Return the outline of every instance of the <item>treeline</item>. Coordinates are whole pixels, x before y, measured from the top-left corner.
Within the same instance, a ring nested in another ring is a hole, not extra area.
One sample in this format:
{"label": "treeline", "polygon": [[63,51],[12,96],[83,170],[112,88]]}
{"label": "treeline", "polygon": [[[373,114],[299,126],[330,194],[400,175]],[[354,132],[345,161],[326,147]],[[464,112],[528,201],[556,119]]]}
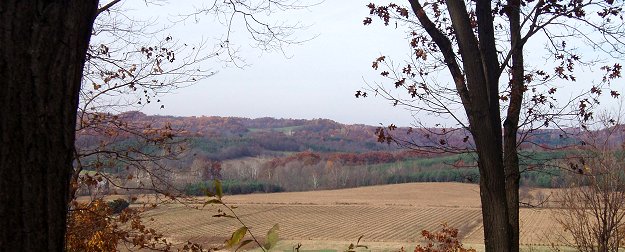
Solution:
{"label": "treeline", "polygon": [[[347,188],[375,185],[416,182],[452,182],[479,183],[479,172],[475,165],[475,159],[471,154],[422,157],[403,152],[393,153],[384,152],[359,154],[303,152],[284,157],[270,158],[259,158],[224,162],[220,173],[221,177],[228,185],[228,192],[233,194],[261,192],[300,191]],[[521,185],[531,187],[545,187],[549,188],[563,186],[563,181],[560,175],[563,170],[556,168],[535,169],[538,159],[534,159],[522,166]],[[186,186],[184,190],[193,195],[200,193],[202,188],[210,185],[211,181],[199,181]],[[545,162],[565,156],[565,151],[533,155],[537,157],[544,158]],[[530,163],[534,169],[528,169]]]}
{"label": "treeline", "polygon": [[[240,190],[242,194],[251,192],[298,191],[349,188],[363,186],[415,182],[452,182],[479,183],[479,175],[474,156],[470,154],[454,155],[425,155],[414,152],[404,151],[402,152],[376,152],[356,154],[352,153],[325,153],[303,152],[283,157],[267,158],[251,158],[243,160],[225,161],[219,173],[221,178],[233,184],[236,180],[243,187],[257,186],[246,190]],[[544,164],[566,158],[566,152],[543,152],[532,154],[533,159],[522,159],[521,186],[553,188],[562,186],[563,182],[560,176],[562,170],[557,168],[543,168]]]}
{"label": "treeline", "polygon": [[[214,188],[213,181],[220,178],[225,194],[243,194],[261,192],[303,191],[348,188],[376,185],[417,182],[448,182],[479,183],[479,175],[474,156],[470,154],[452,155],[425,155],[413,152],[336,153],[301,152],[285,156],[275,157],[268,156],[219,161],[211,159],[204,155],[195,155],[189,164],[173,160],[163,165],[172,168],[170,173],[158,175],[158,180],[188,195],[205,195],[207,190]],[[544,164],[553,166],[555,161],[568,159],[566,152],[543,152],[530,155],[533,159],[522,159],[521,186],[550,188],[564,186],[561,168],[545,168]],[[114,173],[121,178],[133,178],[131,181],[118,181],[127,187],[133,187],[133,183],[141,183],[140,178],[154,178],[152,174],[134,174],[124,169],[117,169]]]}
{"label": "treeline", "polygon": [[[247,194],[259,192],[267,193],[278,192],[282,192],[286,190],[276,185],[268,184],[263,182],[257,181],[249,181],[227,180],[221,180],[223,193],[230,195],[243,194]],[[206,196],[208,191],[215,195],[214,189],[215,187],[214,180],[209,180],[186,185],[183,190],[186,195],[193,196]]]}
{"label": "treeline", "polygon": [[[167,188],[174,187],[195,195],[212,179],[219,178],[229,182],[228,193],[247,193],[259,191],[293,191],[331,189],[406,182],[462,182],[475,183],[479,181],[479,175],[476,171],[474,158],[470,155],[425,155],[415,152],[401,150],[395,145],[377,142],[375,131],[377,127],[362,125],[345,125],[326,119],[309,120],[262,118],[256,119],[225,117],[188,117],[150,116],[137,112],[130,112],[117,115],[102,115],[94,114],[92,119],[110,124],[110,131],[85,130],[77,135],[77,146],[96,154],[83,158],[84,171],[92,171],[114,175],[115,182],[131,188],[157,184]],[[551,187],[560,186],[561,182],[556,178],[559,170],[529,169],[556,157],[550,152],[537,151],[527,155],[522,155],[523,169],[521,184],[530,186]],[[396,128],[393,132],[397,134],[409,134],[413,140],[425,145],[440,143],[439,135],[446,133],[444,143],[456,145],[471,141],[462,130]],[[534,132],[533,143],[549,146],[575,141],[570,138],[560,136],[561,131],[553,130]],[[111,152],[100,152],[101,145],[106,145]],[[115,130],[123,125],[134,132]],[[526,153],[537,145],[523,148]]]}
{"label": "treeline", "polygon": [[[479,183],[479,173],[476,167],[475,157],[469,154],[455,155],[427,155],[411,151],[382,151],[358,153],[336,153],[304,151],[281,156],[271,153],[260,155],[251,155],[247,158],[225,159],[221,160],[209,154],[188,153],[179,159],[159,161],[159,166],[167,167],[168,173],[158,173],[158,183],[171,186],[188,195],[204,195],[207,188],[212,188],[211,182],[215,179],[224,180],[224,193],[229,194],[242,194],[258,192],[302,191],[347,188],[376,185],[415,182],[452,182]],[[538,152],[522,155],[521,185],[533,187],[560,187],[563,182],[559,177],[561,170],[553,168],[547,170],[541,165],[554,160],[566,158],[565,152]],[[113,166],[102,170],[121,178],[132,178],[132,181],[117,181],[127,187],[132,187],[141,183],[146,184],[154,183],[154,174],[136,173],[112,161]]]}
{"label": "treeline", "polygon": [[[172,133],[171,137],[188,140],[188,150],[198,154],[206,155],[215,160],[224,160],[256,156],[281,154],[285,152],[301,152],[305,151],[322,152],[362,153],[376,151],[395,151],[400,149],[395,145],[378,143],[375,132],[378,127],[365,125],[345,125],[326,119],[315,119],[311,120],[263,118],[251,119],[247,118],[206,116],[197,117],[149,116],[139,112],[128,112],[117,115],[103,115],[104,119],[114,117],[113,123],[136,125],[137,130],[170,128]],[[444,141],[446,145],[455,146],[463,146],[472,142],[466,131],[455,129],[427,129],[405,128],[400,127],[393,130],[393,134],[400,136],[407,136],[419,146],[435,146]],[[538,145],[550,147],[568,145],[572,145],[576,140],[571,136],[580,133],[572,129],[566,135],[560,130],[543,130],[532,132],[530,141]],[[85,146],[96,145],[113,137],[117,141],[133,141],[132,134],[117,132],[113,135],[103,132],[85,132],[77,136],[77,143]]]}
{"label": "treeline", "polygon": [[[387,184],[418,182],[454,182],[479,183],[479,170],[476,168],[469,168],[465,169],[438,169],[412,173],[405,175],[392,175],[387,178]],[[521,173],[520,186],[547,188],[557,188],[565,186],[564,181],[564,177],[562,177],[562,170],[554,168],[536,171],[524,171]]]}

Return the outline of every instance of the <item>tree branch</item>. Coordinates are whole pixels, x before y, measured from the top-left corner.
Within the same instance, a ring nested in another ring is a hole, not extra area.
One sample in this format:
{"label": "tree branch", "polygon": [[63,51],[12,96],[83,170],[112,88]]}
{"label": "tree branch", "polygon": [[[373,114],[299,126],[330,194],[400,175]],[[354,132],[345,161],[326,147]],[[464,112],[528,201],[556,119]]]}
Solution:
{"label": "tree branch", "polygon": [[418,0],[410,0],[411,7],[422,26],[431,37],[440,49],[444,57],[444,61],[448,68],[453,78],[458,94],[460,97],[464,108],[467,115],[471,114],[469,110],[472,107],[464,76],[456,59],[456,54],[454,53],[452,43],[436,26],[430,19],[425,12],[422,6]]}
{"label": "tree branch", "polygon": [[107,11],[116,4],[122,1],[120,0],[114,0],[109,3],[99,8],[96,13],[96,16],[100,15],[103,12]]}

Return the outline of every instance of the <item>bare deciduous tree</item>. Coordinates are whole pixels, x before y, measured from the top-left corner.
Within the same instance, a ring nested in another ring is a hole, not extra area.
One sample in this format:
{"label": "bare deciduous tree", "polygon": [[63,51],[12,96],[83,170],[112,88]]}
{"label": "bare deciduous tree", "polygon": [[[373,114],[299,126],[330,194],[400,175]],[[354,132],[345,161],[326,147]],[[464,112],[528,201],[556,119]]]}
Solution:
{"label": "bare deciduous tree", "polygon": [[[475,152],[480,174],[480,186],[486,251],[498,252],[519,251],[519,147],[536,129],[547,126],[562,127],[567,121],[581,116],[583,123],[593,118],[592,108],[598,104],[601,93],[618,97],[620,92],[610,87],[610,80],[621,77],[619,61],[625,53],[622,1],[565,1],[481,0],[473,1],[409,0],[407,7],[395,4],[377,5],[372,3],[368,5],[370,15],[381,19],[385,25],[393,23],[407,25],[411,59],[396,64],[384,55],[373,61],[372,67],[391,83],[395,89],[380,84],[356,92],[356,98],[372,93],[384,97],[397,106],[403,106],[415,112],[419,117],[425,115],[442,117],[454,123],[456,130],[426,133],[436,139],[429,145],[422,146],[411,141],[411,135],[401,136],[392,133],[396,125],[378,130],[379,140],[393,142],[424,151]],[[574,71],[579,68],[605,73],[605,77],[595,82],[592,88],[579,94],[562,98],[556,94],[560,87],[559,83],[574,82],[578,79]],[[451,144],[446,141],[445,132],[458,132],[468,135],[464,142]],[[539,63],[524,60],[529,54],[544,56],[549,60]],[[536,50],[538,41],[545,41],[544,51]],[[365,26],[374,22],[371,16],[364,19]]]}
{"label": "bare deciduous tree", "polygon": [[557,197],[560,209],[555,213],[555,218],[573,238],[566,242],[584,252],[615,252],[624,246],[625,230],[625,161],[622,151],[622,144],[625,139],[622,126],[619,120],[602,116],[604,120],[600,124],[600,129],[587,132],[588,136],[585,140],[587,144],[580,151],[580,158],[569,161],[571,173],[566,174],[568,185]]}

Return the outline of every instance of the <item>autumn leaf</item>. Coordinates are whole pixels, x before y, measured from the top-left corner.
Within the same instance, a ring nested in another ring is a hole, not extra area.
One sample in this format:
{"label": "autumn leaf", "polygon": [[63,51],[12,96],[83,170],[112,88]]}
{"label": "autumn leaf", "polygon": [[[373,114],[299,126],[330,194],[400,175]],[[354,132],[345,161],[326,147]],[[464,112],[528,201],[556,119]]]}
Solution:
{"label": "autumn leaf", "polygon": [[228,241],[227,239],[226,246],[228,247],[232,247],[240,242],[247,232],[248,230],[248,228],[244,226],[245,227],[241,227],[234,232],[232,234],[230,239]]}
{"label": "autumn leaf", "polygon": [[267,233],[266,241],[264,245],[264,248],[268,250],[274,247],[277,243],[279,239],[278,230],[279,232],[279,225],[277,224],[275,224]]}
{"label": "autumn leaf", "polygon": [[618,98],[620,95],[621,94],[617,92],[619,91],[611,90],[610,93],[613,98]]}
{"label": "autumn leaf", "polygon": [[368,25],[372,23],[372,19],[370,17],[366,17],[363,21],[363,25]]}

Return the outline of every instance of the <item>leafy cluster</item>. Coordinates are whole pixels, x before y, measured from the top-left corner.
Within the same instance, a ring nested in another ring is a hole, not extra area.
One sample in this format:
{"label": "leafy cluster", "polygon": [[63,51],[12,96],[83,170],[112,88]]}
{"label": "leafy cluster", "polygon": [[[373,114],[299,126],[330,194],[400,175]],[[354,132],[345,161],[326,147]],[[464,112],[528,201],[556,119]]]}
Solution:
{"label": "leafy cluster", "polygon": [[458,237],[458,229],[449,226],[445,223],[446,224],[442,224],[442,229],[439,231],[432,232],[425,230],[422,231],[421,234],[426,241],[426,245],[417,245],[414,252],[476,252],[476,250],[471,248],[464,248]]}
{"label": "leafy cluster", "polygon": [[68,219],[68,231],[66,235],[66,246],[67,251],[119,251],[118,246],[122,245],[137,248],[146,248],[167,251],[171,250],[172,244],[161,234],[145,225],[140,215],[141,211],[134,209],[125,208],[117,214],[113,213],[116,209],[112,209],[109,205],[115,206],[120,208],[121,203],[107,203],[102,200],[95,200],[88,203],[75,203],[73,209],[70,213]]}

